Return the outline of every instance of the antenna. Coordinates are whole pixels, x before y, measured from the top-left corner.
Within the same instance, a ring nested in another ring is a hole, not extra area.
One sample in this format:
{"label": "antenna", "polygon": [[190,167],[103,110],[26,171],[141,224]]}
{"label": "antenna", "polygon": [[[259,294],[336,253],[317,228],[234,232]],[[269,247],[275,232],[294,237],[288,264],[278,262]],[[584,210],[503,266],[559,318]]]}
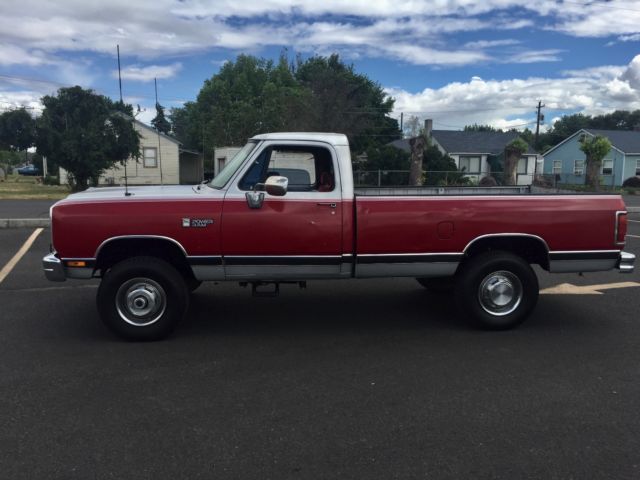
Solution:
{"label": "antenna", "polygon": [[[163,184],[162,162],[161,151],[161,141],[160,130],[156,124],[156,128],[158,139],[158,156],[160,172],[160,179],[161,187]],[[158,115],[159,110],[158,95],[157,84],[157,80],[154,76],[155,97],[156,111],[157,111],[156,115]]]}
{"label": "antenna", "polygon": [[[121,69],[119,43],[117,46],[117,52],[118,74],[119,84],[120,102],[122,107],[124,107],[122,92]],[[125,181],[125,196],[129,196],[132,194],[128,190],[127,166],[128,159],[125,159],[124,163]]]}

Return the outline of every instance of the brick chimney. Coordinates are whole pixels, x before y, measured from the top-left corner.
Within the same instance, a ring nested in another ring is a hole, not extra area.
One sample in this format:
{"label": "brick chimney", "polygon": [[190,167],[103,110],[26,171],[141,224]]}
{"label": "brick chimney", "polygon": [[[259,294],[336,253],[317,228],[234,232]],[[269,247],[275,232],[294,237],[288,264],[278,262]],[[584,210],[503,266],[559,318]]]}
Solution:
{"label": "brick chimney", "polygon": [[426,119],[424,122],[424,129],[426,138],[431,138],[432,133],[433,121],[432,119]]}

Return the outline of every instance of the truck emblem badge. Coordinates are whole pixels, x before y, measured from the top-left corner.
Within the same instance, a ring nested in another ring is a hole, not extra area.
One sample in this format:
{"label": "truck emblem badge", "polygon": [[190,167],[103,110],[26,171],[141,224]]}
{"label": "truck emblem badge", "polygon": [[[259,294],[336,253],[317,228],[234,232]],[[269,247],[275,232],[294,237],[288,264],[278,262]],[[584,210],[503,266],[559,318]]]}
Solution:
{"label": "truck emblem badge", "polygon": [[214,219],[204,218],[192,218],[194,219],[186,218],[182,218],[182,226],[186,228],[189,227],[200,228],[204,228],[209,225],[214,223]]}

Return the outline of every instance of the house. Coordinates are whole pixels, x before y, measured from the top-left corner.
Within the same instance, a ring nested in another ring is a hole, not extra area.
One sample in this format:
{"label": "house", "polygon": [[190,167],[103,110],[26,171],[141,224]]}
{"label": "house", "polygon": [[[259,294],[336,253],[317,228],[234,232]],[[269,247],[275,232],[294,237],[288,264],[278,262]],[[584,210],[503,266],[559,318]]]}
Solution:
{"label": "house", "polygon": [[242,147],[216,147],[214,150],[214,174],[216,177],[224,167],[228,161],[232,159],[238,151],[242,150]]}
{"label": "house", "polygon": [[[504,164],[504,151],[508,144],[520,136],[515,132],[462,131],[446,130],[432,130],[432,120],[425,120],[425,132],[432,142],[442,153],[451,156],[459,170],[464,169],[468,177],[478,180],[491,174],[492,170],[491,164]],[[536,167],[538,156],[530,145],[528,149],[521,157],[517,166],[517,185],[530,185],[538,168]],[[389,143],[410,153],[409,139],[402,139]]]}
{"label": "house", "polygon": [[621,186],[625,179],[635,176],[640,176],[640,131],[634,131],[585,129],[581,129],[543,154],[544,162],[544,174],[553,175],[555,182],[563,184],[585,184],[586,156],[580,149],[580,140],[584,135],[592,137],[599,135],[608,138],[613,146],[603,160],[601,168],[601,184],[609,186]]}
{"label": "house", "polygon": [[[154,128],[135,119],[131,119],[135,129],[140,135],[140,147],[141,157],[137,160],[131,157],[126,163],[126,170],[128,185],[163,184],[196,184],[203,180],[203,173],[202,158],[198,153],[185,150],[181,150],[179,141],[172,137],[158,132]],[[118,164],[104,172],[99,179],[99,185],[124,185],[125,166]],[[67,183],[67,172],[60,168],[60,183]]]}

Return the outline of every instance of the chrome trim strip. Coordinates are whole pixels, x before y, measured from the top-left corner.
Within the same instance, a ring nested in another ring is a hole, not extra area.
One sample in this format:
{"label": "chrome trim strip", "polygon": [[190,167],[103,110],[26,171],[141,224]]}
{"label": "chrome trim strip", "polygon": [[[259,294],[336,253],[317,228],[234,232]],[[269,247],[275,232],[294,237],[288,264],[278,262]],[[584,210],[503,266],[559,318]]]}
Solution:
{"label": "chrome trim strip", "polygon": [[550,260],[549,265],[549,271],[552,273],[563,273],[586,272],[606,271],[616,268],[619,261],[617,257],[616,258],[594,259],[586,259]]}
{"label": "chrome trim strip", "polygon": [[423,263],[416,262],[412,263],[384,263],[356,264],[355,278],[395,277],[448,277],[454,275],[459,265],[459,262],[427,262]]}
{"label": "chrome trim strip", "polygon": [[327,279],[350,278],[351,268],[344,270],[341,263],[334,265],[239,265],[225,266],[225,276],[227,280],[245,280],[252,281],[259,280],[264,281],[285,280],[292,281],[296,280],[319,279]]}
{"label": "chrome trim strip", "polygon": [[541,242],[545,248],[548,253],[549,251],[549,247],[545,240],[541,237],[533,234],[517,233],[503,233],[487,234],[479,236],[470,241],[463,250],[464,254],[475,242],[485,238],[498,237],[519,237],[532,238]]}
{"label": "chrome trim strip", "polygon": [[112,241],[124,239],[152,239],[167,240],[173,243],[178,246],[184,255],[187,256],[187,253],[184,247],[179,242],[172,238],[164,236],[154,235],[122,235],[120,236],[110,237],[102,242],[97,249],[95,254],[95,258],[97,259],[102,248],[108,243]]}
{"label": "chrome trim strip", "polygon": [[309,265],[340,265],[342,262],[342,255],[294,255],[264,256],[232,256],[224,256],[223,259],[225,266],[276,266]]}
{"label": "chrome trim strip", "polygon": [[379,263],[390,264],[403,264],[420,263],[424,264],[435,263],[449,263],[455,261],[460,261],[464,257],[464,253],[444,253],[442,254],[433,253],[429,254],[372,254],[358,255],[357,260],[357,265],[368,264],[375,264]]}
{"label": "chrome trim strip", "polygon": [[625,211],[616,211],[615,215],[614,236],[614,244],[622,246],[624,246],[626,242],[623,240],[622,242],[618,242],[617,237],[618,239],[619,218],[622,215],[628,215],[628,213],[625,209]]}
{"label": "chrome trim strip", "polygon": [[603,260],[618,259],[620,251],[616,250],[611,251],[587,251],[549,252],[549,258],[551,261],[574,260]]}

